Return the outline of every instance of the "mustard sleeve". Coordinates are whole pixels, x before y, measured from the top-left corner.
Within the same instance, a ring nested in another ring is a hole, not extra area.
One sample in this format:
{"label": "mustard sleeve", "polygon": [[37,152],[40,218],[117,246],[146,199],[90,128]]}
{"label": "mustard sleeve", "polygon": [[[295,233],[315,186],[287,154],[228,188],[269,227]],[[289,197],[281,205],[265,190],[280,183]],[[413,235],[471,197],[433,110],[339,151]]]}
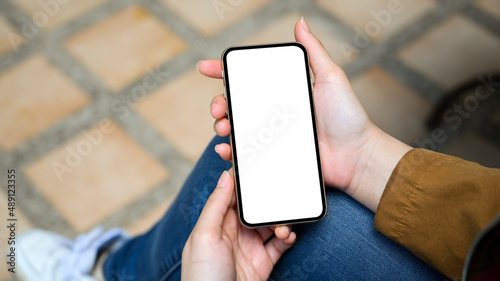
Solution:
{"label": "mustard sleeve", "polygon": [[456,280],[460,280],[466,256],[475,236],[500,212],[500,170],[483,167],[481,165],[454,157],[422,149],[413,149],[402,158],[394,170],[387,184],[375,216],[375,228],[391,239],[402,245],[428,264],[449,278]]}

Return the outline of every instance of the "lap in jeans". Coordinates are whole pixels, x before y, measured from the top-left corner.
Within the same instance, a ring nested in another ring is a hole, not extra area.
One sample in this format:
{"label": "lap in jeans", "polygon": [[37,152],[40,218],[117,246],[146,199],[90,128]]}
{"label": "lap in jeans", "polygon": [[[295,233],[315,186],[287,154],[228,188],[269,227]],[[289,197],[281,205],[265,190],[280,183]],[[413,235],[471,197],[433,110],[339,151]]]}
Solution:
{"label": "lap in jeans", "polygon": [[[331,188],[327,188],[328,213],[321,222],[293,226],[294,230],[297,234],[297,242],[278,262],[271,276],[274,280],[445,280],[443,277],[410,253],[375,230],[373,226],[373,213],[348,196]],[[213,190],[222,171],[229,169],[232,164],[221,159],[214,151],[215,144],[224,142],[228,144],[228,138],[215,137],[209,145],[186,181],[181,191],[168,212],[156,226],[142,237],[138,237],[125,246],[129,250],[128,255],[143,265],[139,266],[128,257],[112,258],[106,271],[118,270],[138,276],[148,272],[150,276],[157,276],[147,280],[177,280],[180,276],[180,255],[184,244],[189,236],[208,197]],[[127,249],[121,249],[123,254]]]}
{"label": "lap in jeans", "polygon": [[270,280],[278,280],[446,280],[446,278],[420,260],[407,250],[389,239],[379,232],[373,226],[374,213],[369,210],[344,193],[327,186],[327,194],[328,212],[324,219],[318,222],[294,226],[293,230],[297,233],[297,242],[291,249],[287,251],[274,268]]}

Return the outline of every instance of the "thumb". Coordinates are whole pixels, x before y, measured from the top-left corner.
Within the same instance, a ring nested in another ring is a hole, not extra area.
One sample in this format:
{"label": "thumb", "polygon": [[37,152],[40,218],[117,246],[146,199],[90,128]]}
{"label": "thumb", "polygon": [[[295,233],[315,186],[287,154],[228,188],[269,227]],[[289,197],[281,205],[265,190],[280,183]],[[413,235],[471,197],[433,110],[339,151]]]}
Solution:
{"label": "thumb", "polygon": [[197,227],[201,229],[216,229],[219,231],[221,231],[225,215],[230,205],[233,193],[234,184],[232,178],[228,172],[224,171],[220,178],[216,188],[207,201],[204,208],[201,213],[197,223]]}
{"label": "thumb", "polygon": [[310,64],[315,76],[315,82],[319,82],[329,80],[331,81],[338,74],[343,74],[343,70],[335,63],[326,50],[320,41],[315,36],[311,31],[307,23],[303,17],[295,24],[295,31],[294,29],[296,41],[303,44],[307,49],[309,54]]}
{"label": "thumb", "polygon": [[296,234],[293,232],[291,232],[288,238],[284,240],[282,240],[277,237],[272,238],[269,242],[265,244],[265,248],[274,266],[275,265],[281,257],[289,248],[293,246],[296,240]]}

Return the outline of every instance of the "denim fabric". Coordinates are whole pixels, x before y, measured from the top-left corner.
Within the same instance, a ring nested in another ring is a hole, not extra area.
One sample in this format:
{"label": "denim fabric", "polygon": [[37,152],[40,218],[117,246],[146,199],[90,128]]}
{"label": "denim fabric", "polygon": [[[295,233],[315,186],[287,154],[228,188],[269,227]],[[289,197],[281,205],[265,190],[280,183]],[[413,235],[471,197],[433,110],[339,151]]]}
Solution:
{"label": "denim fabric", "polygon": [[[319,222],[294,226],[294,230],[297,234],[297,242],[281,259],[275,267],[270,279],[275,280],[447,280],[408,251],[376,231],[373,226],[374,213],[369,210],[348,196],[332,188],[327,187],[328,212],[325,218]],[[223,160],[215,153],[214,146],[219,143],[228,143],[229,139],[216,136],[209,145],[186,181],[178,196],[163,218],[148,232],[127,242],[122,248],[108,257],[102,269],[106,280],[180,280],[182,250],[190,234],[207,199],[215,187],[221,173],[231,167],[231,163]]]}

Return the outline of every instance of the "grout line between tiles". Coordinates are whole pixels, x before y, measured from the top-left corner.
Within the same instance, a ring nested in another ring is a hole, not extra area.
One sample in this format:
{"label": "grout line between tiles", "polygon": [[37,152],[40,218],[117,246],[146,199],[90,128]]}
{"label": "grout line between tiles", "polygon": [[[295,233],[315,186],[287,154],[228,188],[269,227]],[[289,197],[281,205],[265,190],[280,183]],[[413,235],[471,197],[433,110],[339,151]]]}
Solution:
{"label": "grout line between tiles", "polygon": [[380,65],[385,71],[405,85],[409,86],[415,90],[425,99],[433,104],[438,103],[441,97],[443,97],[444,93],[439,86],[399,60],[396,58],[387,56],[380,59]]}
{"label": "grout line between tiles", "polygon": [[[28,178],[24,174],[22,169],[17,165],[8,165],[5,169],[16,169],[16,183],[16,211],[20,210],[28,219],[33,226],[39,228],[48,229],[64,235],[72,236],[76,234],[75,230],[71,225],[58,211],[54,209],[52,205],[42,194],[38,189],[33,186]],[[7,182],[7,172],[2,172],[0,179],[3,184]],[[5,189],[2,184],[3,189]]]}
{"label": "grout line between tiles", "polygon": [[491,15],[475,5],[471,3],[467,8],[462,11],[462,14],[466,17],[482,27],[482,28],[487,30],[498,38],[500,38],[500,19],[496,18],[495,16]]}
{"label": "grout line between tiles", "polygon": [[105,118],[110,114],[106,109],[94,104],[85,107],[79,111],[58,121],[56,124],[43,131],[33,138],[17,146],[10,154],[13,163],[16,163],[20,166],[24,166],[38,158],[46,154],[60,146],[82,132],[82,130],[89,128],[98,123],[101,119]]}
{"label": "grout line between tiles", "polygon": [[144,8],[151,14],[159,21],[173,31],[188,44],[191,48],[198,49],[202,49],[206,48],[207,43],[205,38],[199,33],[187,22],[182,20],[182,18],[169,7],[166,4],[157,2],[153,0],[144,0],[140,2],[142,7]]}

